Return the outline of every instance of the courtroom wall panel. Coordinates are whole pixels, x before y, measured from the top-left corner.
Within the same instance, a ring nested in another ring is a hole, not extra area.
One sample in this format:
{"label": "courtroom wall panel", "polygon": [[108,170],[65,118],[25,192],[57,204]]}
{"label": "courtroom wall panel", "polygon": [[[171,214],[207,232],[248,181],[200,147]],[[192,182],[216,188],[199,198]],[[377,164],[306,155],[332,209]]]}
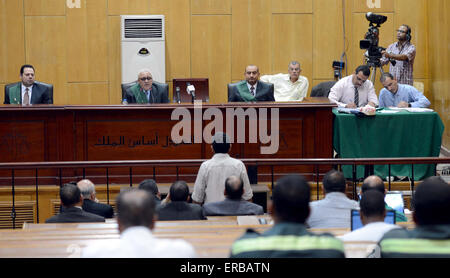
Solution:
{"label": "courtroom wall panel", "polygon": [[444,123],[445,127],[443,138],[443,144],[449,151],[450,149],[450,77],[449,71],[450,69],[450,58],[448,45],[450,45],[450,21],[448,17],[448,12],[450,9],[450,1],[444,0],[435,0],[431,1],[427,1],[428,5],[429,47],[429,71],[431,78],[430,90],[432,91],[432,99],[430,99],[434,108],[440,115]]}

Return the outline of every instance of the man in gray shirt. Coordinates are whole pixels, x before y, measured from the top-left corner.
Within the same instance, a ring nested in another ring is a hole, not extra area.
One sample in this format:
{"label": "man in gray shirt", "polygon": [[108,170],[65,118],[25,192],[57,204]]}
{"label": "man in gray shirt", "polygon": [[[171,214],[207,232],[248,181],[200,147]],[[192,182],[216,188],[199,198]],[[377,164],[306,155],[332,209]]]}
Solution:
{"label": "man in gray shirt", "polygon": [[236,176],[231,176],[226,179],[225,184],[225,189],[224,193],[225,197],[225,200],[217,202],[212,202],[208,203],[203,206],[204,214],[207,216],[242,215],[260,215],[264,214],[262,206],[243,200],[242,198],[243,192],[244,194],[243,182],[241,178]]}
{"label": "man in gray shirt", "polygon": [[323,183],[323,187],[325,194],[325,198],[321,200],[312,202],[310,203],[311,213],[307,221],[308,226],[311,228],[350,228],[351,223],[350,219],[351,209],[359,209],[359,204],[355,201],[348,198],[345,193],[346,191],[346,182],[343,173],[335,170],[331,170],[324,176]]}

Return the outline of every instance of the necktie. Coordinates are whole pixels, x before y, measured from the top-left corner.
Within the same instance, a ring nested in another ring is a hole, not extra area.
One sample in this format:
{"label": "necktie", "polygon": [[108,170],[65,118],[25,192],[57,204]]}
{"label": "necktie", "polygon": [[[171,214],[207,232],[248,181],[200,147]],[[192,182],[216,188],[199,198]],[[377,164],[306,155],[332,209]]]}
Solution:
{"label": "necktie", "polygon": [[251,85],[250,91],[253,96],[255,96],[255,91],[253,90],[255,90],[253,85],[252,87]]}
{"label": "necktie", "polygon": [[355,103],[358,108],[359,106],[359,97],[358,88],[355,87],[355,92],[354,103]]}
{"label": "necktie", "polygon": [[29,88],[26,88],[25,91],[23,104],[25,105],[29,105],[30,104],[29,97]]}
{"label": "necktie", "polygon": [[148,89],[147,94],[148,102],[151,103],[152,103],[152,98],[150,89],[149,91]]}

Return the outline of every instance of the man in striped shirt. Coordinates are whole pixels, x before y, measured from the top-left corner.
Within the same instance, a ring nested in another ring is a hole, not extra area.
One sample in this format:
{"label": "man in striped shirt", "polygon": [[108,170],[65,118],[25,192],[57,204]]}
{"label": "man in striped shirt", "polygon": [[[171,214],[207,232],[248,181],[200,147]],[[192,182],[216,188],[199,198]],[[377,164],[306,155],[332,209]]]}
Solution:
{"label": "man in striped shirt", "polygon": [[395,64],[391,63],[389,72],[393,75],[400,84],[404,84],[413,85],[413,66],[415,58],[416,52],[415,46],[411,44],[411,28],[407,25],[401,25],[397,31],[397,37],[398,41],[390,45],[386,50],[387,51],[382,51],[383,56],[381,59],[381,64],[386,65],[391,60],[395,60]]}

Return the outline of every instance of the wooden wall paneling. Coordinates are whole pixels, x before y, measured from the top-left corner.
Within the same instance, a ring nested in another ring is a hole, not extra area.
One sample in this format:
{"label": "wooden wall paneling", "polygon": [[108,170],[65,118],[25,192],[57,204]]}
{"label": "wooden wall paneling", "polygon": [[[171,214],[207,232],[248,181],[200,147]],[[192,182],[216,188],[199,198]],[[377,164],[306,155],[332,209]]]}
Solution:
{"label": "wooden wall paneling", "polygon": [[108,62],[108,67],[109,89],[109,104],[120,104],[122,99],[121,86],[121,60],[120,23],[120,16],[108,16],[108,56],[107,54]]}
{"label": "wooden wall paneling", "polygon": [[[25,63],[24,31],[23,8],[23,1],[10,1],[2,0],[0,3],[0,41],[3,41],[0,45],[0,83],[5,84],[18,81],[19,79],[19,70],[21,65]],[[0,92],[0,98],[2,104],[4,100],[3,89]]]}
{"label": "wooden wall paneling", "polygon": [[339,61],[342,54],[347,49],[347,58],[349,59],[348,47],[350,42],[349,40],[350,32],[347,31],[346,49],[344,49],[342,6],[342,1],[315,0],[314,3],[313,26],[313,33],[312,37],[313,45],[313,73],[314,79],[333,80],[333,76],[332,61]]}
{"label": "wooden wall paneling", "polygon": [[191,15],[208,14],[206,15],[219,14],[223,15],[226,14],[231,14],[231,0],[192,0],[191,3]]}
{"label": "wooden wall paneling", "polygon": [[393,12],[394,10],[394,5],[397,0],[352,0],[353,2],[353,11],[356,12],[362,12],[366,13],[367,12],[380,13]]}
{"label": "wooden wall paneling", "polygon": [[[396,11],[394,19],[394,23],[395,31],[401,24],[406,24],[410,26],[412,30],[412,38],[411,42],[416,48],[416,56],[414,64],[414,71],[413,75],[414,79],[420,79],[429,78],[428,61],[428,30],[429,30],[426,11],[427,11],[427,0],[418,0],[412,1],[398,0],[394,2]],[[431,28],[435,28],[432,25]]]}
{"label": "wooden wall paneling", "polygon": [[271,0],[272,8],[272,13],[312,13],[313,11],[313,0]]}
{"label": "wooden wall paneling", "polygon": [[271,0],[265,0],[255,1],[247,0],[232,0],[232,9],[233,13],[232,18],[232,79],[244,80],[244,73],[246,65],[253,64],[259,66],[260,72],[269,72],[271,69],[271,36],[268,31],[271,30]]}
{"label": "wooden wall paneling", "polygon": [[31,64],[35,67],[36,73],[36,80],[54,84],[54,104],[67,104],[67,97],[66,86],[67,80],[66,51],[67,47],[66,34],[66,21],[65,17],[59,16],[44,16],[40,17],[25,17],[26,55],[26,62]]}
{"label": "wooden wall paneling", "polygon": [[166,83],[173,80],[175,78],[187,78],[191,77],[191,33],[190,10],[190,1],[182,0],[155,0],[151,2],[151,14],[161,14],[165,16],[166,70]]}
{"label": "wooden wall paneling", "polygon": [[109,100],[108,89],[109,87],[107,82],[100,82],[98,83],[94,82],[87,83],[68,83],[68,102],[73,105],[75,104],[84,105],[88,104],[91,105],[101,105],[108,104]]}
{"label": "wooden wall paneling", "polygon": [[[81,8],[68,9],[66,18],[67,28],[67,78],[68,82],[87,82],[91,81],[95,82],[102,81],[104,82],[108,80],[108,61],[107,57],[108,53],[107,48],[108,47],[107,18],[106,12],[107,6],[107,0],[88,0],[83,2]],[[98,93],[107,95],[108,91],[106,90]],[[109,101],[104,103],[106,105]]]}
{"label": "wooden wall paneling", "polygon": [[66,1],[56,0],[23,0],[25,11],[25,16],[61,16],[65,15],[66,9]]}
{"label": "wooden wall paneling", "polygon": [[145,0],[108,0],[108,15],[116,15],[145,14],[149,14],[150,12],[150,7],[153,3],[153,1]]}
{"label": "wooden wall paneling", "polygon": [[201,78],[205,77],[209,78],[209,97],[211,103],[227,102],[227,84],[231,79],[231,17],[227,15],[207,16],[192,16],[192,78]]}
{"label": "wooden wall paneling", "polygon": [[310,14],[275,14],[272,18],[272,73],[287,73],[289,61],[296,60],[300,62],[302,71],[302,75],[306,76],[308,80],[312,80],[313,65],[313,42],[311,39],[313,36],[313,16]]}

